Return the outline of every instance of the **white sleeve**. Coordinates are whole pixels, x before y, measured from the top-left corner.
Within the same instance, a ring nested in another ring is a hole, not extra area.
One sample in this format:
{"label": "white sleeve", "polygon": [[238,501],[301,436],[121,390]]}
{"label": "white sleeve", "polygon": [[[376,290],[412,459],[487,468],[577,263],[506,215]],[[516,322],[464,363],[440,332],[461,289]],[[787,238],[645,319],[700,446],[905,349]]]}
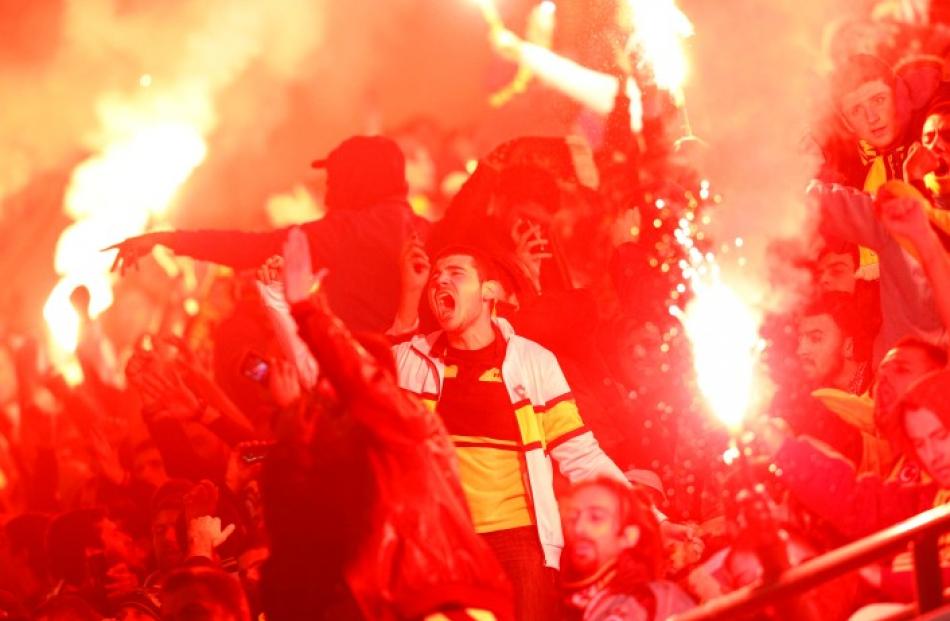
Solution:
{"label": "white sleeve", "polygon": [[290,311],[289,305],[284,296],[282,287],[278,282],[267,286],[256,280],[256,285],[268,316],[273,327],[282,352],[296,367],[301,384],[305,389],[310,390],[315,386],[318,374],[318,364],[310,350],[298,334],[298,327]]}

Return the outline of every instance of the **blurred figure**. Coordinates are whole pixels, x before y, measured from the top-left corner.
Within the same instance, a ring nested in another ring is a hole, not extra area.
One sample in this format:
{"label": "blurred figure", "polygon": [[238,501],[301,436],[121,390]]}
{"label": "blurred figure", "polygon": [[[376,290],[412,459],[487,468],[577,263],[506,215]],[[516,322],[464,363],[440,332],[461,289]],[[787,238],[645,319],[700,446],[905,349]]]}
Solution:
{"label": "blurred figure", "polygon": [[148,439],[141,442],[134,448],[130,473],[133,483],[143,486],[154,492],[158,490],[169,480],[160,451],[152,439]]}
{"label": "blurred figure", "polygon": [[664,568],[665,553],[657,521],[650,509],[649,503],[636,492],[610,479],[595,479],[574,485],[562,500],[561,511],[565,532],[564,564],[562,585],[568,596],[568,604],[580,612],[579,618],[592,621],[609,618],[620,621],[661,620],[692,608],[695,604],[686,593],[673,583],[662,580]]}
{"label": "blurred figure", "polygon": [[186,520],[184,506],[184,497],[194,487],[190,482],[182,480],[172,480],[159,488],[152,501],[150,532],[155,571],[146,581],[147,585],[159,584],[164,577],[186,560]]}
{"label": "blurred figure", "polygon": [[89,305],[91,300],[90,293],[85,286],[79,286],[73,290],[70,296],[70,301],[80,318],[79,339],[76,352],[86,377],[94,378],[106,386],[121,387],[123,384],[114,347],[109,339],[105,336],[101,323],[90,316]]}
{"label": "blurred figure", "polygon": [[907,242],[902,235],[894,235],[878,217],[879,206],[893,198],[906,197],[925,200],[917,190],[903,182],[892,181],[878,191],[876,202],[870,195],[855,189],[833,184],[813,182],[806,193],[820,208],[822,235],[861,245],[874,251],[879,257],[881,328],[873,347],[872,363],[876,363],[899,339],[909,335],[937,344],[946,342],[947,330],[941,321],[941,313],[933,292],[934,281],[928,282],[926,271],[928,262],[921,262],[905,248]]}
{"label": "blurred figure", "polygon": [[[931,478],[926,482],[894,480],[886,481],[881,477],[871,476],[856,478],[853,465],[824,451],[806,438],[792,438],[783,424],[773,421],[757,425],[756,438],[759,448],[764,454],[773,456],[774,463],[781,471],[781,479],[797,498],[814,513],[825,518],[848,537],[860,537],[890,525],[934,505],[936,491],[950,487],[950,446],[940,438],[950,437],[950,413],[943,395],[950,385],[950,372],[942,370],[927,374],[913,384],[897,404],[888,431],[905,454],[923,468]],[[942,503],[945,496],[939,494],[935,499]]]}
{"label": "blurred figure", "polygon": [[130,536],[109,519],[101,509],[81,509],[58,516],[50,524],[46,539],[51,577],[56,581],[53,593],[55,598],[65,594],[77,595],[100,612],[108,613],[117,598],[137,588],[140,582],[137,572],[141,572],[141,559]]}
{"label": "blurred figure", "polygon": [[206,566],[194,566],[180,569],[169,576],[163,584],[162,593],[161,620],[166,621],[251,621],[251,616],[246,597],[238,580],[221,570]]}
{"label": "blurred figure", "polygon": [[89,603],[79,596],[71,594],[68,594],[55,598],[39,606],[33,616],[34,621],[107,621],[103,615],[95,610]]}
{"label": "blurred figure", "polygon": [[[41,514],[24,514],[9,519],[0,531],[0,592],[5,593],[19,603],[21,608],[20,613],[24,615],[39,603],[48,594],[50,586],[46,560],[45,535],[50,520],[48,516]],[[9,610],[6,612],[14,618],[17,611]],[[5,607],[0,603],[0,618]]]}
{"label": "blurred figure", "polygon": [[[354,136],[344,141],[325,158],[314,162],[313,167],[327,169],[326,218],[301,226],[309,238],[314,268],[325,267],[331,269],[325,287],[331,305],[352,329],[382,332],[389,326],[396,309],[398,298],[398,258],[404,242],[413,234],[427,232],[427,223],[413,213],[408,203],[404,156],[394,141],[378,136]],[[256,269],[269,257],[280,254],[287,229],[258,233],[231,231],[188,231],[154,232],[131,238],[111,247],[118,250],[114,267],[124,272],[157,245],[164,245],[177,254],[231,266],[237,269]]]}
{"label": "blurred figure", "polygon": [[937,207],[945,210],[950,208],[950,100],[945,98],[935,101],[927,111],[919,142],[912,147],[904,164],[903,179],[913,185],[932,198]]}

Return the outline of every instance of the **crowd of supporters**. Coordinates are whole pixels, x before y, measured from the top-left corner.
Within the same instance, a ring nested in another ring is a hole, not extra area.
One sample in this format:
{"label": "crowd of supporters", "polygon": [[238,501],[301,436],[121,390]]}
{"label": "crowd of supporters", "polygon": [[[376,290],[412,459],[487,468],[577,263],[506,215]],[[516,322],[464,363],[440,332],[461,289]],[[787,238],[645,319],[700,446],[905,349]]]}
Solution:
{"label": "crowd of supporters", "polygon": [[[209,230],[151,232],[116,244],[117,304],[100,317],[90,316],[88,291],[77,287],[71,299],[80,319],[79,382],[47,362],[42,338],[7,325],[0,353],[0,620],[480,619],[664,619],[769,576],[736,494],[751,471],[766,486],[769,520],[793,565],[950,500],[950,253],[950,136],[949,29],[880,17],[837,26],[829,38],[834,63],[823,113],[806,141],[824,160],[800,201],[820,224],[800,254],[776,247],[775,258],[810,274],[810,285],[793,307],[769,317],[762,330],[776,396],[747,423],[750,458],[742,473],[722,460],[730,435],[707,412],[696,386],[689,340],[668,307],[689,301],[678,266],[688,250],[676,238],[683,221],[694,222],[695,245],[715,250],[700,226],[719,204],[697,166],[698,141],[674,141],[681,111],[646,82],[638,90],[659,101],[632,124],[628,89],[618,88],[598,143],[575,137],[517,137],[484,154],[462,184],[419,182],[416,172],[458,169],[424,123],[386,136],[351,136],[313,166],[327,171],[324,218],[268,232]],[[822,619],[868,618],[914,597],[911,562],[904,553],[818,588],[802,599]],[[195,265],[199,285],[168,277],[151,257],[158,246]],[[507,58],[531,57],[530,45],[511,34],[498,42]]]}

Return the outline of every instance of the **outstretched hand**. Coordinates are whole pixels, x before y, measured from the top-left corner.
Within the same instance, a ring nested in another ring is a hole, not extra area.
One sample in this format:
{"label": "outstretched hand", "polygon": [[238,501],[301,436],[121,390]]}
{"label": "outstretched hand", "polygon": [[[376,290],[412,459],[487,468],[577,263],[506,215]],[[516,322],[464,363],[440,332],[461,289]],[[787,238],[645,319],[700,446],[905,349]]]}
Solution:
{"label": "outstretched hand", "polygon": [[126,372],[130,385],[138,391],[143,401],[143,414],[153,419],[172,418],[180,420],[192,420],[199,412],[200,403],[192,391],[184,382],[180,374],[173,364],[161,359],[155,352],[139,350],[132,356],[126,368]]}
{"label": "outstretched hand", "polygon": [[118,250],[110,271],[119,271],[120,275],[124,275],[130,268],[138,266],[138,261],[143,257],[150,254],[155,246],[163,243],[167,234],[160,232],[153,232],[129,238],[123,241],[103,249],[103,252]]}
{"label": "outstretched hand", "polygon": [[283,248],[283,277],[285,297],[290,305],[306,300],[315,289],[319,286],[328,271],[324,268],[314,275],[307,235],[298,227],[294,227],[289,231],[288,236]]}

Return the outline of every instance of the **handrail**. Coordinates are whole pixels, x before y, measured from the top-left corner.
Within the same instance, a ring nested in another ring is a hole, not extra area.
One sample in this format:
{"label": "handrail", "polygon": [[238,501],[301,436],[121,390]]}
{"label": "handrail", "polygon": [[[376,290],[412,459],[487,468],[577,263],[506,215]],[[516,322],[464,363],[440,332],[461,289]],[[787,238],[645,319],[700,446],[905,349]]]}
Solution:
{"label": "handrail", "polygon": [[[898,524],[824,554],[788,570],[772,582],[744,587],[712,600],[688,612],[671,617],[669,621],[709,621],[715,619],[735,619],[800,594],[822,583],[864,566],[890,553],[901,551],[910,541],[915,543],[914,565],[922,611],[929,610],[940,604],[942,590],[936,541],[940,534],[950,530],[950,504],[926,511]],[[936,585],[936,601],[932,594]],[[935,574],[928,577],[927,570]]]}

